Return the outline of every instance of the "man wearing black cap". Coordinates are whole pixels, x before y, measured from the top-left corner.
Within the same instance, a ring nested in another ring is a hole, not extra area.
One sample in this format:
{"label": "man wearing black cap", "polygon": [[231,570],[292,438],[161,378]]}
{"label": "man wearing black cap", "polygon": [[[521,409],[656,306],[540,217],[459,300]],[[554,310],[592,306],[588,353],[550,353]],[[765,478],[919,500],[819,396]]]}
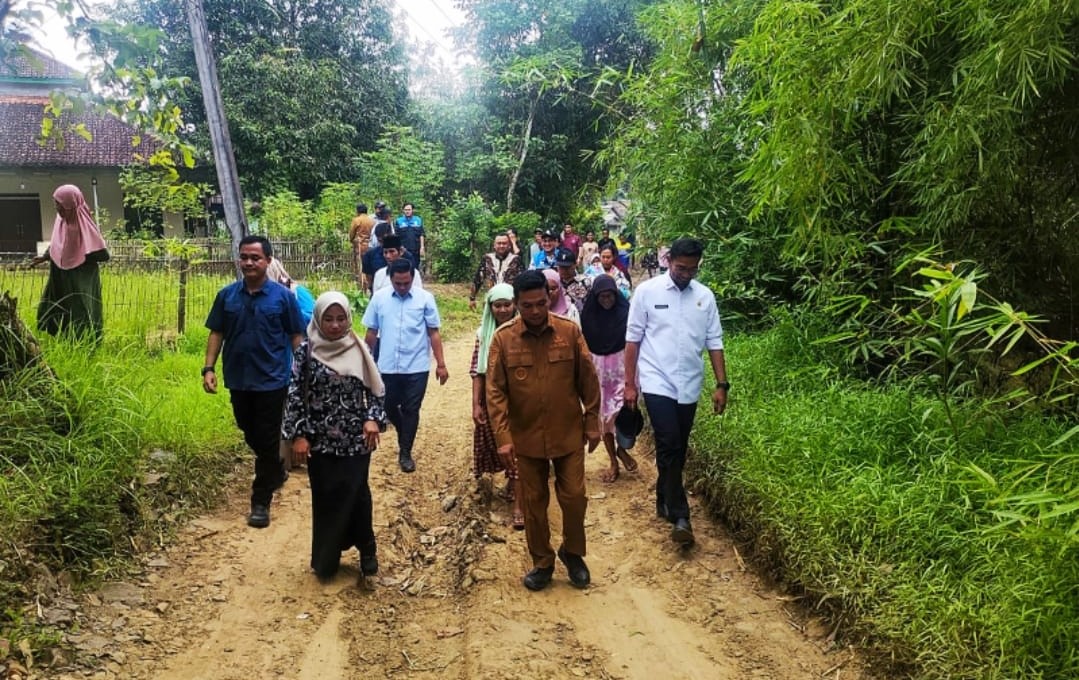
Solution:
{"label": "man wearing black cap", "polygon": [[540,252],[536,254],[531,263],[530,270],[539,270],[556,267],[556,258],[559,248],[560,236],[555,230],[545,230],[541,235],[540,243],[541,247]]}
{"label": "man wearing black cap", "polygon": [[556,256],[556,265],[563,288],[568,299],[572,302],[579,312],[583,310],[585,301],[591,288],[591,281],[588,277],[577,273],[576,258],[572,252],[567,249],[560,249]]}

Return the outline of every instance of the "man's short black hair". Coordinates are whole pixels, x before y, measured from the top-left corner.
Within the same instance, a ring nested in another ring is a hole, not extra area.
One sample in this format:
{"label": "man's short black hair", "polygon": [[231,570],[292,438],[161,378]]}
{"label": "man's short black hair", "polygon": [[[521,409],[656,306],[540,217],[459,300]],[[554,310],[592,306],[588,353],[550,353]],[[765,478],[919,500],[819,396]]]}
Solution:
{"label": "man's short black hair", "polygon": [[546,291],[547,283],[547,278],[540,270],[528,270],[520,274],[515,278],[513,283],[514,293],[514,300],[518,299],[523,292],[539,289]]}
{"label": "man's short black hair", "polygon": [[380,242],[393,233],[392,227],[388,223],[384,222],[379,224],[375,228],[374,233],[376,237]]}
{"label": "man's short black hair", "polygon": [[356,209],[358,214],[364,214],[368,212],[368,206],[364,203],[361,202],[356,205]]}
{"label": "man's short black hair", "polygon": [[244,245],[257,244],[261,246],[264,256],[270,259],[273,255],[273,249],[269,240],[264,236],[255,234],[251,234],[242,238],[238,245],[238,249],[243,247]]}
{"label": "man's short black hair", "polygon": [[393,274],[406,273],[413,274],[413,267],[411,262],[407,258],[403,257],[393,261],[387,267],[387,275],[392,279]]}
{"label": "man's short black hair", "polygon": [[704,246],[700,240],[693,238],[681,238],[675,240],[672,244],[668,256],[671,259],[680,257],[701,258],[703,255]]}
{"label": "man's short black hair", "polygon": [[608,243],[599,248],[599,252],[601,253],[605,251],[610,251],[616,258],[618,255],[618,251],[617,247],[609,243]]}
{"label": "man's short black hair", "polygon": [[412,208],[414,211],[414,204],[411,202],[406,202],[402,204],[402,210],[406,208]]}
{"label": "man's short black hair", "polygon": [[383,250],[390,249],[401,249],[402,245],[400,236],[394,234],[390,234],[381,239],[381,243]]}

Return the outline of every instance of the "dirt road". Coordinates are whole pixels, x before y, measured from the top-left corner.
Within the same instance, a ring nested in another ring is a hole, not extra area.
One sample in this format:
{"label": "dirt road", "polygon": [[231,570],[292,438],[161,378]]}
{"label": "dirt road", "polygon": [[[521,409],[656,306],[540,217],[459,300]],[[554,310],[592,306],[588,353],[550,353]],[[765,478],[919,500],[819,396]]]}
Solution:
{"label": "dirt road", "polygon": [[572,588],[560,563],[552,587],[538,594],[527,591],[519,580],[529,567],[523,533],[508,528],[509,506],[471,478],[470,382],[467,373],[472,337],[462,337],[446,344],[451,380],[443,387],[431,382],[422,413],[415,475],[403,475],[396,466],[395,436],[388,434],[371,467],[381,572],[368,589],[358,586],[355,551],[346,554],[336,580],[321,585],[309,571],[309,494],[305,472],[297,470],[272,506],[272,525],[263,531],[245,527],[246,493],[239,489],[225,508],[189,523],[166,553],[146,556],[142,575],[92,594],[80,609],[83,622],[74,640],[81,669],[51,676],[70,678],[252,679],[421,678],[862,678],[861,665],[848,650],[830,648],[825,626],[796,612],[791,601],[746,571],[728,536],[693,503],[698,546],[682,555],[669,540],[669,526],[654,517],[651,488],[655,476],[648,444],[636,447],[641,470],[608,486],[598,479],[607,459],[600,449],[588,459],[588,561],[594,582],[585,592]]}

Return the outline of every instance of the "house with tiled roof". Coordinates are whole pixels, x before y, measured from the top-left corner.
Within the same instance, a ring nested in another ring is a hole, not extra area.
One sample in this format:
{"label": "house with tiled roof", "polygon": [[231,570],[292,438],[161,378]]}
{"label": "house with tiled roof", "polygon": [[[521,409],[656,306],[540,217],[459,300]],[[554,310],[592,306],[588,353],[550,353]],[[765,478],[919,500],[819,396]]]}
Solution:
{"label": "house with tiled roof", "polygon": [[116,226],[124,214],[119,176],[122,168],[135,163],[137,156],[147,157],[155,150],[149,136],[142,136],[139,146],[132,146],[136,131],[111,115],[89,112],[79,115],[69,123],[83,124],[92,137],[88,140],[76,134],[66,134],[63,146],[39,143],[44,107],[53,91],[76,92],[86,84],[84,78],[73,69],[43,54],[33,52],[28,56],[17,52],[0,67],[0,254],[43,252],[50,238],[56,214],[52,194],[57,185],[72,184],[79,186],[103,230]]}

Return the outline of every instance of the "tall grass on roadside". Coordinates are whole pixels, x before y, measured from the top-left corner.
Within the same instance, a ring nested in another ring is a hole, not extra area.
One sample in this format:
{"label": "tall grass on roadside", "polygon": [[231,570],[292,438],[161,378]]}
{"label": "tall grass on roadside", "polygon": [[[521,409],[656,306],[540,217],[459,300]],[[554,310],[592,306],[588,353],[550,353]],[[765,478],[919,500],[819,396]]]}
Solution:
{"label": "tall grass on roadside", "polygon": [[[843,622],[843,630],[852,637],[864,636],[899,668],[923,678],[1079,678],[1079,545],[1069,533],[1071,519],[1058,526],[1051,520],[999,532],[994,496],[974,469],[1005,479],[1031,458],[1075,458],[1075,452],[1052,448],[1068,426],[1030,414],[1000,413],[973,399],[952,407],[951,420],[962,424],[958,440],[941,402],[909,386],[874,387],[842,378],[812,356],[809,339],[788,322],[760,336],[730,338],[726,355],[735,387],[727,414],[722,418],[697,417],[693,474],[717,510],[755,547],[759,558]],[[1072,478],[1043,476],[1018,482],[1018,488],[1069,490]]]}
{"label": "tall grass on roadside", "polygon": [[52,370],[28,370],[0,383],[0,537],[0,563],[3,567],[0,612],[9,609],[9,599],[18,599],[21,578],[37,565],[78,575],[93,575],[154,536],[184,508],[205,504],[221,487],[238,447],[227,398],[203,395],[198,378],[201,355],[191,352],[153,356],[144,347],[107,339],[103,347],[45,339],[43,357]]}

